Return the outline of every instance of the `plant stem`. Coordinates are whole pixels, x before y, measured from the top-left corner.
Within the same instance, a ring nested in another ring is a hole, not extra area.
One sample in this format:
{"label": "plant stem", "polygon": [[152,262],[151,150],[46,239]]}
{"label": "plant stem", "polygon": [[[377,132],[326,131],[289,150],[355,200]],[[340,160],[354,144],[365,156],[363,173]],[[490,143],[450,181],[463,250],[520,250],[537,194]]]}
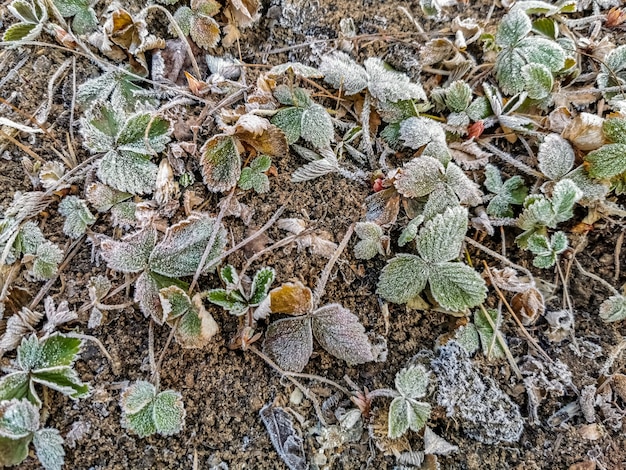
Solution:
{"label": "plant stem", "polygon": [[574,261],[579,271],[584,275],[600,283],[608,290],[614,295],[621,295],[619,291],[616,289],[609,283],[603,279],[598,276],[587,271],[583,268],[578,260],[574,257]]}

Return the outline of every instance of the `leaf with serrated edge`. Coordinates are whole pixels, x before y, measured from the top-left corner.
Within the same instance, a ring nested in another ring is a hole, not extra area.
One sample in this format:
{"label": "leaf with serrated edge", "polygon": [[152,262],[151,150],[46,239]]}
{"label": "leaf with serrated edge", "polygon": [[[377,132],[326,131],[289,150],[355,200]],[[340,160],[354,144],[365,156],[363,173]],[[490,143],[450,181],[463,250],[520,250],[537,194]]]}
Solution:
{"label": "leaf with serrated edge", "polygon": [[459,255],[468,224],[468,214],[467,209],[460,207],[448,208],[444,213],[436,216],[425,224],[416,238],[416,244],[417,250],[424,260],[435,263],[445,261],[449,261],[455,258]]}
{"label": "leaf with serrated edge", "polygon": [[501,46],[506,47],[510,47],[514,45],[532,31],[532,22],[526,13],[521,8],[514,8],[506,15],[502,19],[498,27],[496,35],[496,43]]}
{"label": "leaf with serrated edge", "polygon": [[100,245],[102,258],[106,261],[109,268],[119,272],[133,273],[140,272],[146,268],[148,259],[156,243],[156,231],[153,229],[145,229],[140,231],[130,234],[118,241],[106,237],[102,239]]}
{"label": "leaf with serrated edge", "polygon": [[86,396],[89,392],[89,387],[80,381],[78,374],[72,369],[66,366],[36,370],[31,373],[31,382],[41,384],[58,391],[68,396],[73,399],[77,399]]}
{"label": "leaf with serrated edge", "polygon": [[334,135],[334,130],[331,118],[327,111],[321,106],[317,104],[313,104],[312,106],[304,110],[301,116],[301,137],[308,142],[317,148],[322,148],[329,147]]}
{"label": "leaf with serrated edge", "polygon": [[263,351],[283,369],[292,372],[301,372],[308,362],[313,350],[313,339],[310,319],[306,317],[304,318],[288,318],[279,320],[270,324],[267,330],[265,340],[263,344]]}
{"label": "leaf with serrated edge", "polygon": [[468,308],[475,307],[484,301],[486,297],[487,289],[484,281],[477,272],[470,267],[461,263],[455,262],[444,262],[436,265],[431,268],[429,279],[430,290],[434,298],[443,308],[454,311],[462,311]]}
{"label": "leaf with serrated edge", "polygon": [[9,400],[16,398],[20,399],[28,395],[29,383],[29,376],[27,372],[16,372],[5,375],[0,379],[0,401]]}
{"label": "leaf with serrated edge", "polygon": [[361,364],[375,360],[371,345],[363,327],[356,316],[347,309],[338,304],[330,304],[317,309],[312,315],[312,330],[317,341],[327,352],[351,365]]}
{"label": "leaf with serrated edge", "polygon": [[425,196],[432,192],[439,183],[443,181],[445,170],[441,162],[434,158],[422,156],[414,159],[405,164],[396,176],[394,184],[399,193],[406,197],[412,198]]}
{"label": "leaf with serrated edge", "polygon": [[71,366],[77,358],[82,346],[82,340],[70,337],[60,334],[54,334],[43,341],[40,351],[39,359],[36,363],[34,368],[38,369],[42,369],[60,366]]}
{"label": "leaf with serrated edge", "polygon": [[169,322],[170,321],[188,312],[192,307],[191,300],[185,291],[177,286],[170,286],[159,290],[159,295],[164,314]]}
{"label": "leaf with serrated edge", "polygon": [[182,429],[186,412],[182,401],[182,397],[180,393],[170,390],[166,390],[157,395],[153,402],[153,419],[158,433],[164,436],[167,436],[179,433]]}
{"label": "leaf with serrated edge", "polygon": [[201,294],[196,294],[192,300],[194,308],[185,314],[178,323],[176,327],[175,338],[183,348],[201,348],[208,344],[209,340],[219,332],[219,327],[213,317],[204,307],[202,303]]}
{"label": "leaf with serrated edge", "polygon": [[38,458],[43,467],[47,470],[61,470],[64,463],[65,452],[62,446],[64,441],[57,429],[49,428],[45,428],[36,432],[33,437],[33,443]]}
{"label": "leaf with serrated edge", "polygon": [[400,126],[400,138],[406,146],[416,150],[432,142],[436,142],[445,144],[446,140],[444,131],[441,125],[437,122],[431,119],[420,117],[412,117],[403,121]]}
{"label": "leaf with serrated edge", "polygon": [[253,306],[258,305],[267,295],[270,286],[273,282],[276,274],[274,269],[270,267],[265,267],[257,271],[255,274],[251,288],[251,296],[248,303]]}
{"label": "leaf with serrated edge", "polygon": [[300,138],[301,134],[302,115],[304,111],[303,109],[295,107],[290,107],[278,110],[276,114],[272,117],[271,122],[283,131],[289,145],[293,144]]}
{"label": "leaf with serrated edge", "polygon": [[396,439],[404,434],[409,429],[409,422],[408,411],[409,405],[406,399],[402,397],[395,397],[391,403],[389,408],[388,425],[388,437],[392,439]]}
{"label": "leaf with serrated edge", "polygon": [[370,259],[379,254],[384,254],[384,250],[382,246],[383,230],[379,225],[371,222],[358,222],[355,227],[355,232],[361,240],[355,245],[354,250],[355,257],[358,259]]}
{"label": "leaf with serrated edge", "polygon": [[428,100],[422,86],[416,83],[411,83],[409,77],[404,73],[394,70],[379,58],[369,58],[363,63],[368,75],[368,89],[372,96],[383,103],[414,99],[424,101]]}
{"label": "leaf with serrated edge", "polygon": [[574,204],[582,198],[583,194],[573,181],[565,179],[556,184],[554,188],[551,200],[551,204],[554,215],[553,223],[547,226],[555,227],[557,223],[563,222],[573,217],[573,210]]}
{"label": "leaf with serrated edge", "polygon": [[139,303],[140,308],[145,317],[151,317],[158,324],[163,324],[165,317],[159,296],[159,289],[164,286],[160,286],[155,276],[147,270],[139,276],[135,282],[134,287],[135,290],[133,300]]}
{"label": "leaf with serrated edge", "polygon": [[606,144],[600,148],[589,153],[585,158],[586,161],[589,165],[589,174],[592,178],[603,179],[612,177],[626,172],[626,144],[622,143]]}
{"label": "leaf with serrated edge", "polygon": [[[488,309],[487,311],[491,319],[491,322],[487,319],[483,310],[481,309],[477,309],[474,315],[474,324],[479,335],[483,353],[488,359],[495,358],[501,358],[505,357],[505,351],[496,336],[499,331],[502,319],[497,310],[493,309]],[[491,324],[495,325],[495,331]]]}
{"label": "leaf with serrated edge", "polygon": [[556,134],[553,133],[546,136],[543,141],[539,146],[537,157],[540,171],[549,178],[553,180],[558,180],[567,174],[572,168],[574,164],[575,156],[573,149],[567,140]]}
{"label": "leaf with serrated edge", "polygon": [[66,218],[63,228],[65,234],[72,238],[78,238],[84,234],[88,226],[92,225],[97,220],[95,218],[88,208],[85,201],[75,196],[66,196],[59,205],[58,210],[60,214]]}
{"label": "leaf with serrated edge", "polygon": [[426,395],[427,390],[430,378],[430,372],[427,372],[424,366],[420,365],[415,365],[403,369],[396,374],[395,381],[396,390],[404,397],[413,399],[422,397]]}
{"label": "leaf with serrated edge", "polygon": [[458,197],[461,204],[466,204],[471,206],[475,206],[481,204],[483,194],[476,183],[469,178],[462,169],[453,163],[448,163],[446,170],[446,181]]}
{"label": "leaf with serrated edge", "polygon": [[391,259],[383,269],[379,279],[376,293],[389,302],[398,303],[405,303],[415,297],[425,288],[429,273],[429,267],[420,257],[407,254],[399,254],[395,258]]}
{"label": "leaf with serrated edge", "polygon": [[241,158],[235,142],[232,137],[228,136],[219,135],[213,137],[205,143],[201,150],[202,155],[200,161],[204,182],[208,189],[213,192],[221,192],[229,190],[237,183],[241,174]]}
{"label": "leaf with serrated edge", "polygon": [[222,289],[213,289],[208,291],[207,292],[207,300],[212,303],[221,307],[228,311],[234,315],[241,315],[248,311],[249,305],[238,291],[229,291]]}
{"label": "leaf with serrated edge", "polygon": [[120,398],[120,405],[124,413],[133,414],[137,413],[143,409],[152,402],[156,394],[156,389],[151,383],[144,381],[138,381],[125,389]]}
{"label": "leaf with serrated edge", "polygon": [[151,193],[155,186],[158,168],[153,162],[136,154],[129,154],[123,155],[115,151],[110,151],[100,160],[100,164],[97,174],[98,178],[104,183],[120,191],[138,195]]}
{"label": "leaf with serrated edge", "polygon": [[345,53],[337,51],[331,54],[323,56],[320,64],[319,69],[324,75],[324,81],[330,84],[336,89],[341,89],[345,95],[353,95],[360,92],[368,86],[368,75],[364,68],[358,64]]}
{"label": "leaf with serrated edge", "polygon": [[29,435],[40,427],[39,411],[36,406],[26,400],[10,399],[12,400],[3,400],[0,404],[0,437],[4,437],[16,440]]}
{"label": "leaf with serrated edge", "polygon": [[542,64],[538,63],[532,63],[522,66],[521,73],[525,83],[524,88],[530,99],[539,100],[545,99],[550,95],[554,82],[554,80],[550,69]]}
{"label": "leaf with serrated edge", "polygon": [[153,419],[153,415],[152,410],[153,406],[151,402],[150,404],[137,413],[123,415],[122,424],[123,427],[128,429],[135,433],[140,437],[146,437],[157,432],[156,426]]}

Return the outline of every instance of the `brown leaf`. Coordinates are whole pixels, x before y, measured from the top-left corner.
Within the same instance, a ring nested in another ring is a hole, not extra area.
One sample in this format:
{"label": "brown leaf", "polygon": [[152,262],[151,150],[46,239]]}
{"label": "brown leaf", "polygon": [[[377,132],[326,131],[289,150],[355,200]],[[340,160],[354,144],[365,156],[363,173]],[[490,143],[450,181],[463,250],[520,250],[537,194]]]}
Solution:
{"label": "brown leaf", "polygon": [[499,288],[506,291],[520,293],[524,292],[534,287],[534,285],[527,279],[518,277],[518,274],[516,270],[508,267],[501,269],[490,268],[491,278],[486,271],[483,275],[488,284],[494,283]]}
{"label": "brown leaf", "polygon": [[453,160],[466,170],[475,170],[484,167],[489,162],[489,158],[491,154],[481,149],[477,143],[471,139],[467,141],[459,142],[451,142],[448,146],[451,151]]}
{"label": "brown leaf", "polygon": [[205,49],[213,48],[217,45],[220,39],[220,28],[216,21],[212,17],[201,15],[193,16],[190,32],[191,37],[197,45]]}
{"label": "brown leaf", "polygon": [[373,222],[381,226],[393,225],[397,218],[399,212],[400,202],[400,196],[395,188],[388,188],[368,196],[365,201],[367,208],[366,221]]}
{"label": "brown leaf", "polygon": [[626,403],[626,375],[622,374],[615,374],[612,378],[612,387],[615,393]]}
{"label": "brown leaf", "polygon": [[511,301],[511,306],[523,325],[532,325],[545,311],[545,305],[543,295],[536,288],[532,287],[527,290],[519,293],[514,296]]}
{"label": "brown leaf", "polygon": [[259,0],[230,0],[227,8],[230,14],[230,16],[238,26],[244,28],[249,26],[253,23],[258,20],[259,16],[260,3]]}
{"label": "brown leaf", "polygon": [[312,309],[312,293],[310,289],[298,281],[294,283],[286,283],[277,288],[273,289],[269,292],[270,304],[270,311],[273,313],[278,313],[294,315],[302,315],[308,312]]}

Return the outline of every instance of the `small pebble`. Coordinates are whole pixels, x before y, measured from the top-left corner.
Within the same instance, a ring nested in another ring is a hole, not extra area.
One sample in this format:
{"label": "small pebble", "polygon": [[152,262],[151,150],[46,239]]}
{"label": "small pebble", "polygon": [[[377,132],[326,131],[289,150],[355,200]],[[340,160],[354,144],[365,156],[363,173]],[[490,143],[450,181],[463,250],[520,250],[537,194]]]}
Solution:
{"label": "small pebble", "polygon": [[290,401],[293,405],[297,406],[301,404],[303,399],[303,395],[302,391],[298,388],[296,387],[290,395]]}

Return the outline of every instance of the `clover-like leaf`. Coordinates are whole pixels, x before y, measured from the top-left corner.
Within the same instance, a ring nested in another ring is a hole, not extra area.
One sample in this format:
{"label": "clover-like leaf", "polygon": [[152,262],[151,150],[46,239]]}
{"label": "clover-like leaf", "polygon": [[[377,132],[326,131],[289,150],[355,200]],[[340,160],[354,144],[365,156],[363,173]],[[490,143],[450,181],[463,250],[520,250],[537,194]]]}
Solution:
{"label": "clover-like leaf", "polygon": [[[480,338],[483,354],[488,358],[501,358],[505,357],[505,351],[498,339],[502,318],[496,309],[486,309],[487,314],[482,309],[478,309],[474,315],[474,324]],[[488,313],[491,321],[485,317]]]}
{"label": "clover-like leaf", "polygon": [[72,238],[78,238],[84,234],[88,226],[92,225],[95,221],[95,218],[88,208],[85,201],[75,196],[66,196],[61,202],[58,207],[59,213],[66,218],[63,228],[64,233]]}
{"label": "clover-like leaf", "polygon": [[432,267],[429,278],[429,283],[431,292],[436,301],[444,308],[454,311],[462,311],[468,308],[475,307],[484,301],[486,297],[487,289],[484,281],[477,272],[468,266],[457,262],[446,262],[439,263]]}
{"label": "clover-like leaf", "polygon": [[167,436],[179,433],[182,429],[186,412],[182,400],[182,395],[172,390],[167,390],[160,393],[154,398],[153,405],[153,420],[155,424],[157,432],[163,436]]}
{"label": "clover-like leaf", "polygon": [[215,227],[215,220],[205,213],[192,213],[189,217],[168,228],[163,239],[156,245],[150,254],[148,263],[151,270],[166,277],[175,278],[194,275],[198,269],[208,242],[216,229],[217,234],[211,247],[205,265],[200,269],[203,273],[208,271],[207,265],[213,260],[220,255],[226,243],[226,232],[223,226]]}
{"label": "clover-like leaf", "polygon": [[429,275],[429,268],[427,263],[418,256],[406,254],[399,254],[388,262],[381,273],[376,292],[387,301],[395,303],[405,303],[415,297],[425,288]]}
{"label": "clover-like leaf", "polygon": [[600,306],[599,313],[602,320],[606,322],[614,322],[626,319],[626,297],[622,295],[616,294],[605,300]]}
{"label": "clover-like leaf", "polygon": [[528,248],[532,253],[536,255],[533,261],[533,265],[540,268],[547,268],[553,266],[556,262],[558,255],[565,251],[568,246],[567,236],[562,232],[560,231],[553,234],[550,239],[541,234],[534,234],[528,238]]}
{"label": "clover-like leaf", "polygon": [[465,111],[472,101],[472,92],[470,86],[465,82],[461,80],[458,80],[451,83],[449,87],[445,89],[444,100],[446,106],[451,112],[458,113]]}
{"label": "clover-like leaf", "polygon": [[22,0],[15,0],[9,4],[7,8],[20,22],[12,25],[6,30],[3,36],[3,41],[11,42],[35,40],[41,33],[48,18],[47,9],[39,0],[34,0],[33,2]]}
{"label": "clover-like leaf", "polygon": [[400,128],[400,138],[405,145],[413,149],[419,149],[431,143],[445,144],[446,140],[444,131],[441,125],[437,122],[431,119],[420,117],[411,117],[401,122]]}
{"label": "clover-like leaf", "polygon": [[409,428],[414,431],[419,431],[426,423],[430,416],[431,410],[431,406],[426,403],[419,402],[401,397],[396,397],[390,405],[388,423],[388,437],[395,439],[403,435]]}
{"label": "clover-like leaf", "polygon": [[485,166],[485,187],[495,195],[490,201],[487,207],[487,214],[497,217],[513,217],[512,205],[522,205],[528,193],[528,189],[524,184],[522,176],[516,175],[503,182],[499,170],[494,166],[489,164]]}
{"label": "clover-like leaf", "polygon": [[506,15],[501,20],[495,37],[496,43],[502,47],[510,47],[515,45],[532,31],[532,23],[528,15],[520,8],[514,8]]}
{"label": "clover-like leaf", "polygon": [[459,255],[468,224],[468,214],[467,209],[460,207],[447,209],[445,213],[438,215],[430,221],[426,222],[416,239],[416,244],[417,250],[420,255],[426,262],[433,263],[449,261],[455,258]]}
{"label": "clover-like leaf", "polygon": [[430,373],[426,371],[425,367],[421,365],[414,365],[403,369],[396,374],[395,381],[396,390],[405,398],[415,399],[424,397],[426,394],[430,379]]}
{"label": "clover-like leaf", "polygon": [[241,174],[241,158],[234,139],[231,136],[219,135],[208,140],[201,149],[202,155],[200,161],[204,182],[209,190],[215,192],[221,192],[229,190],[236,184]]}
{"label": "clover-like leaf", "polygon": [[54,0],[54,5],[56,6],[63,17],[73,17],[72,26],[73,31],[79,34],[84,34],[94,30],[98,23],[95,12],[88,0]]}
{"label": "clover-like leaf", "polygon": [[375,360],[372,351],[372,346],[366,334],[364,328],[356,316],[347,309],[338,304],[328,304],[316,310],[311,316],[311,321],[313,333],[317,341],[327,352],[351,365],[361,364]]}
{"label": "clover-like leaf", "polygon": [[370,259],[379,254],[384,255],[386,251],[384,245],[389,243],[389,239],[385,236],[381,227],[375,223],[369,222],[358,222],[355,227],[355,232],[361,240],[354,246],[354,254],[357,259]]}
{"label": "clover-like leaf", "polygon": [[138,381],[126,389],[122,394],[120,400],[120,406],[123,412],[129,414],[136,414],[150,404],[156,395],[156,389],[153,384],[145,381]]}
{"label": "clover-like leaf", "polygon": [[39,411],[36,406],[26,400],[10,399],[12,400],[3,400],[0,404],[0,437],[8,438],[14,440],[26,437],[38,430],[40,426],[40,422]]}
{"label": "clover-like leaf", "polygon": [[442,163],[438,159],[422,156],[407,162],[399,173],[396,176],[394,184],[399,193],[406,197],[412,198],[425,196],[429,194],[435,189],[437,185],[443,181],[445,169]]}
{"label": "clover-like leaf", "polygon": [[34,278],[40,280],[50,279],[57,274],[59,264],[64,260],[64,253],[56,244],[46,241],[37,247],[32,267],[30,271]]}
{"label": "clover-like leaf", "polygon": [[310,319],[306,317],[302,318],[287,318],[275,321],[268,326],[263,346],[263,351],[283,369],[288,371],[297,372],[301,372],[308,362],[313,351],[313,337]]}
{"label": "clover-like leaf", "polygon": [[210,302],[223,308],[233,315],[239,316],[247,312],[249,308],[248,302],[244,298],[238,291],[230,291],[223,289],[214,289],[207,291],[207,300]]}
{"label": "clover-like leaf", "polygon": [[152,105],[156,104],[156,99],[148,94],[145,90],[135,83],[138,79],[130,75],[123,70],[116,69],[111,71],[105,72],[85,82],[78,87],[76,98],[77,102],[81,107],[86,108],[99,101],[104,102],[108,100],[124,112],[131,113],[135,111],[136,105],[140,103],[148,105]]}
{"label": "clover-like leaf", "polygon": [[108,267],[116,271],[134,273],[144,270],[148,265],[148,259],[156,243],[156,230],[146,228],[140,231],[132,233],[118,241],[108,238],[102,238],[100,245],[102,258],[107,262]]}
{"label": "clover-like leaf", "polygon": [[265,154],[254,159],[249,166],[242,170],[238,183],[239,187],[244,190],[254,189],[255,192],[259,194],[265,193],[269,191],[270,187],[269,179],[265,172],[268,171],[271,165],[271,158]]}

